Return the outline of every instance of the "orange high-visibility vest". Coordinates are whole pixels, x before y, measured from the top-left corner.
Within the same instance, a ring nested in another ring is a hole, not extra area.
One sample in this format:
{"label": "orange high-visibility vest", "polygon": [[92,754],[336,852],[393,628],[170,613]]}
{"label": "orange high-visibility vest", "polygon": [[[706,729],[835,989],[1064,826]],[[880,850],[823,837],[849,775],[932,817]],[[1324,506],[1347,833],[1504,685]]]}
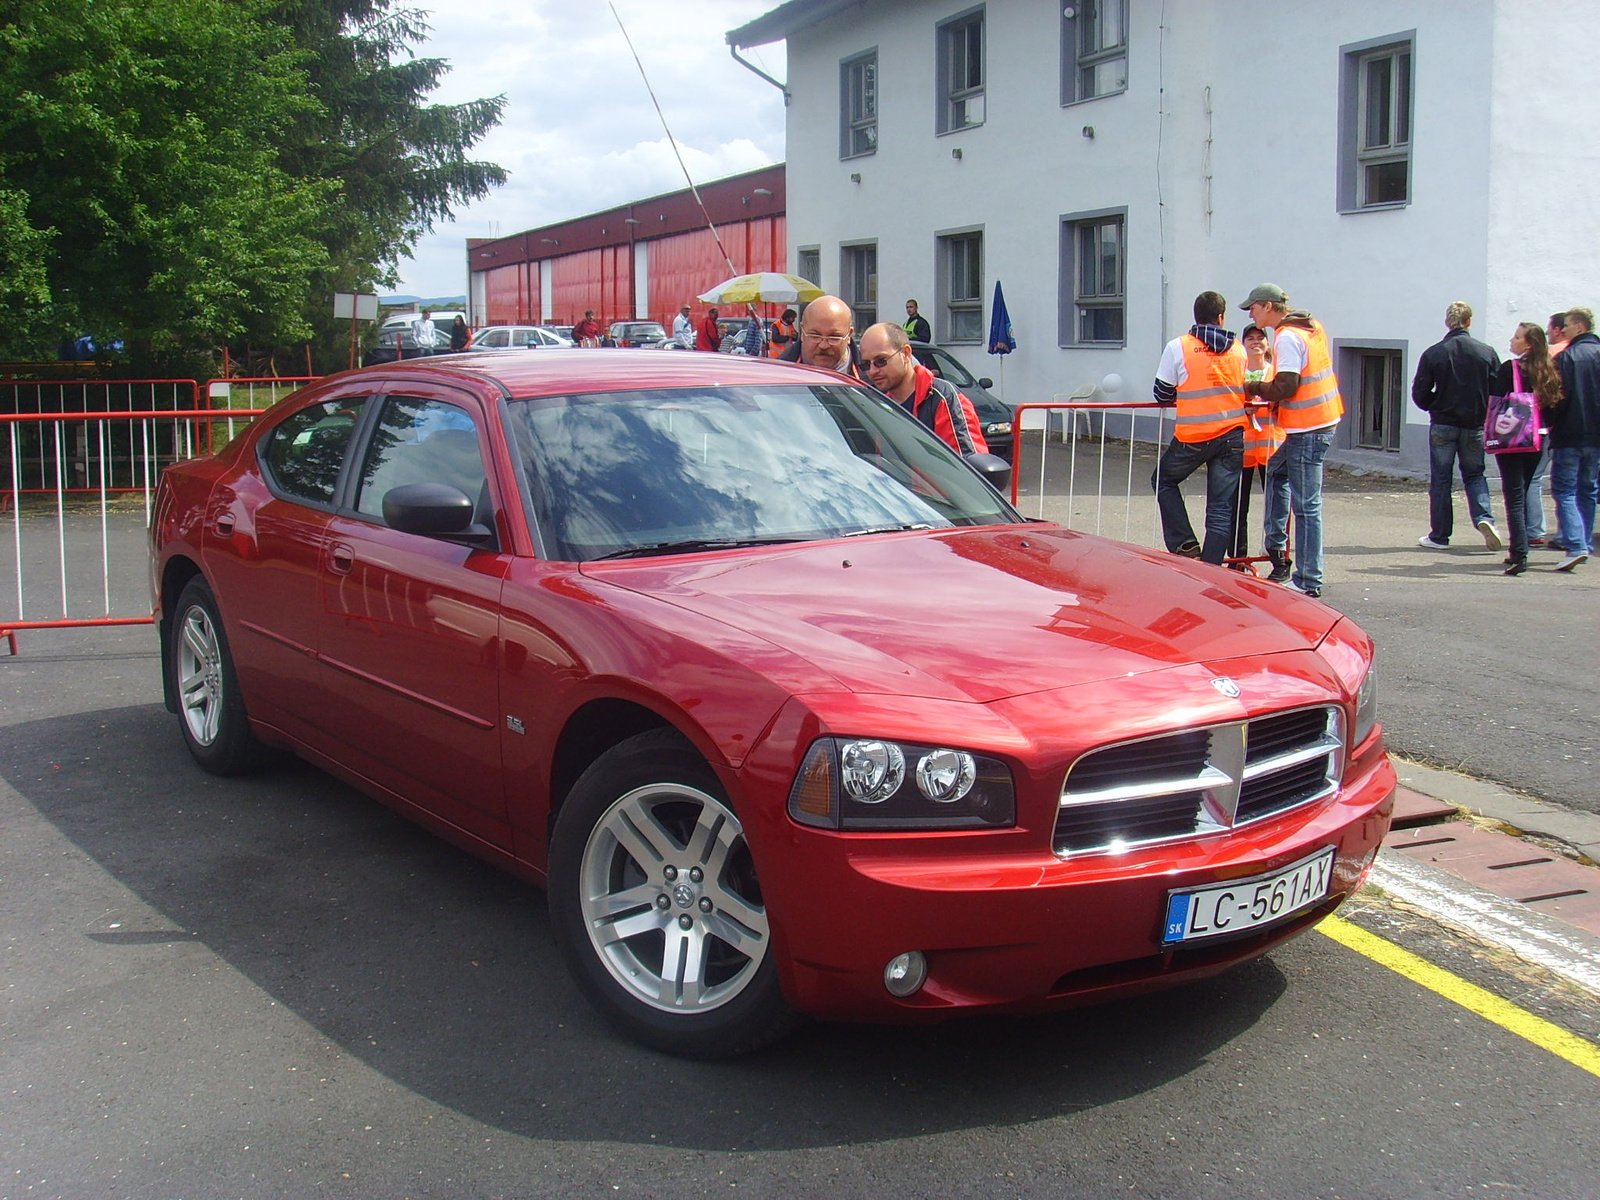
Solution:
{"label": "orange high-visibility vest", "polygon": [[1197,443],[1211,440],[1232,429],[1246,426],[1244,382],[1245,358],[1243,347],[1236,340],[1224,354],[1214,354],[1198,337],[1186,333],[1181,339],[1185,380],[1176,386],[1177,413],[1174,436],[1183,443]]}
{"label": "orange high-visibility vest", "polygon": [[794,340],[795,334],[795,326],[785,322],[780,318],[775,320],[772,329],[772,335],[768,349],[768,356],[774,358],[780,358]]}
{"label": "orange high-visibility vest", "polygon": [[[1273,406],[1263,404],[1249,406],[1244,434],[1243,466],[1247,469],[1265,465],[1286,440],[1286,434],[1282,426],[1276,422]],[[1264,369],[1263,382],[1270,381],[1275,375],[1274,364],[1269,360]]]}
{"label": "orange high-visibility vest", "polygon": [[1344,409],[1332,363],[1326,332],[1319,323],[1312,321],[1310,330],[1297,325],[1288,326],[1305,339],[1308,352],[1307,364],[1300,377],[1298,391],[1278,404],[1278,420],[1289,434],[1330,426],[1342,417]]}

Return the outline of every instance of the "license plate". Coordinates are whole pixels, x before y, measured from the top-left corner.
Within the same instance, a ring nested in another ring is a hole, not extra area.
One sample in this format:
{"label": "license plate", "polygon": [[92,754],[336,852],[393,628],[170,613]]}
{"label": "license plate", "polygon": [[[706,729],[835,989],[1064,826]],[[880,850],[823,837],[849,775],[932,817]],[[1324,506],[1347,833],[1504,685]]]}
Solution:
{"label": "license plate", "polygon": [[1162,944],[1171,944],[1248,931],[1278,921],[1325,898],[1330,888],[1335,849],[1331,847],[1270,874],[1170,892]]}

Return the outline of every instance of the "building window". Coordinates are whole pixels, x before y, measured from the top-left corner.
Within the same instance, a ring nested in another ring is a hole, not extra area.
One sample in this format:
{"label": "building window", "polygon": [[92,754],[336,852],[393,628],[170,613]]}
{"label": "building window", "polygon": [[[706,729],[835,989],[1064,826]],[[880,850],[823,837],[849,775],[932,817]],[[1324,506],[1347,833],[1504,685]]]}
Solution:
{"label": "building window", "polygon": [[1357,421],[1353,435],[1356,448],[1399,452],[1404,421],[1404,355],[1401,349],[1342,347],[1340,378],[1343,392],[1354,379],[1358,390],[1355,404]]}
{"label": "building window", "polygon": [[1063,75],[1062,86],[1062,104],[1069,104],[1125,91],[1127,87],[1128,21],[1128,0],[1085,0],[1063,6],[1062,29]]}
{"label": "building window", "polygon": [[810,282],[820,285],[821,280],[820,263],[820,247],[802,247],[797,250],[796,273],[802,278]]}
{"label": "building window", "polygon": [[938,239],[939,256],[938,265],[940,291],[943,301],[941,341],[981,343],[985,336],[982,308],[983,271],[982,254],[983,236],[981,230],[940,235]]}
{"label": "building window", "polygon": [[938,84],[939,90],[938,133],[949,133],[982,124],[985,120],[984,65],[984,11],[981,7],[961,14],[938,27]]}
{"label": "building window", "polygon": [[1061,253],[1062,304],[1060,338],[1062,345],[1121,345],[1125,343],[1125,294],[1126,262],[1125,231],[1126,209],[1108,212],[1079,214],[1062,218]]}
{"label": "building window", "polygon": [[1342,212],[1408,204],[1411,199],[1411,134],[1413,101],[1412,36],[1406,35],[1377,45],[1368,43],[1342,49],[1339,206]]}
{"label": "building window", "polygon": [[841,159],[873,154],[877,145],[877,82],[878,52],[874,49],[841,63]]}
{"label": "building window", "polygon": [[877,248],[875,242],[841,246],[842,298],[852,307],[854,328],[859,332],[877,322]]}

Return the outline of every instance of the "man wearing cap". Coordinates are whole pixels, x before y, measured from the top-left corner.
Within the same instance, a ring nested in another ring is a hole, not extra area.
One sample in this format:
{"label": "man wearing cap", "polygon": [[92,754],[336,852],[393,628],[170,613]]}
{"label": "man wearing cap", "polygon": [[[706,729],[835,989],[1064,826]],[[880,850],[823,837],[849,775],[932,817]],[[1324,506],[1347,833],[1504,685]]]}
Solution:
{"label": "man wearing cap", "polygon": [[[1247,422],[1245,399],[1245,353],[1231,332],[1222,327],[1227,301],[1218,292],[1207,290],[1194,299],[1194,323],[1189,332],[1167,344],[1158,367],[1152,393],[1159,404],[1177,406],[1174,435],[1151,476],[1168,551],[1222,565],[1232,539],[1235,508],[1243,466],[1244,433]],[[1207,489],[1204,545],[1197,543],[1179,486],[1202,465],[1206,466]]]}
{"label": "man wearing cap", "polygon": [[673,341],[677,348],[685,350],[693,350],[695,346],[696,331],[690,316],[691,310],[691,305],[685,302],[673,322]]}
{"label": "man wearing cap", "polygon": [[[1272,380],[1245,383],[1246,394],[1273,403],[1286,436],[1284,447],[1268,460],[1265,499],[1266,552],[1273,566],[1269,579],[1316,598],[1323,586],[1322,488],[1324,459],[1343,411],[1326,331],[1307,311],[1290,309],[1287,294],[1277,284],[1265,283],[1254,288],[1240,307],[1248,312],[1253,323],[1270,332],[1275,370]],[[1294,518],[1295,551],[1292,560],[1288,553],[1287,534],[1291,510]]]}

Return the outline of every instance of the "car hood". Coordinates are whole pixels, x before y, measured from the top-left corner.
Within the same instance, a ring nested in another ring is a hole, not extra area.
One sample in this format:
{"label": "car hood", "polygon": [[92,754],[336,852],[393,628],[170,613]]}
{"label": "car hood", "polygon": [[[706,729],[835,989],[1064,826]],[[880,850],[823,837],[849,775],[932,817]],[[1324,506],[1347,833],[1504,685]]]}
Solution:
{"label": "car hood", "polygon": [[1216,663],[1247,656],[1315,647],[1340,616],[1325,606],[1249,576],[1047,525],[878,535],[791,547],[588,564],[582,569],[591,579],[701,614],[782,648],[830,675],[849,691],[990,702],[1076,683],[1133,675],[1191,662]]}

